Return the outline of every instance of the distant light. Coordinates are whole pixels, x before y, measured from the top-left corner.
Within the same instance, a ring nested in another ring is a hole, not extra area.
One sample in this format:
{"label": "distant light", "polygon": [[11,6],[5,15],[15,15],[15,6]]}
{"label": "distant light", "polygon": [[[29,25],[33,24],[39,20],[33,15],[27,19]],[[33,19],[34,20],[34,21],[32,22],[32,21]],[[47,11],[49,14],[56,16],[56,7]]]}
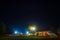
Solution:
{"label": "distant light", "polygon": [[28,30],[26,33],[27,34],[29,34]]}
{"label": "distant light", "polygon": [[33,32],[35,30],[37,29],[34,27],[32,27]]}
{"label": "distant light", "polygon": [[36,30],[36,26],[29,26],[29,30],[31,31],[35,31]]}
{"label": "distant light", "polygon": [[15,34],[18,34],[18,31],[14,31]]}

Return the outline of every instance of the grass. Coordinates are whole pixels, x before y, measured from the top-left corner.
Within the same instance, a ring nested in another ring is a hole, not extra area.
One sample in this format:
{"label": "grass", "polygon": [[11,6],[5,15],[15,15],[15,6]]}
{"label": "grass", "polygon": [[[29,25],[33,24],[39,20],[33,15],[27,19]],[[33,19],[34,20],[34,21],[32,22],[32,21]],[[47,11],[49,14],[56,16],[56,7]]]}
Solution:
{"label": "grass", "polygon": [[49,38],[43,38],[36,36],[2,36],[4,37],[0,37],[0,40],[44,40]]}

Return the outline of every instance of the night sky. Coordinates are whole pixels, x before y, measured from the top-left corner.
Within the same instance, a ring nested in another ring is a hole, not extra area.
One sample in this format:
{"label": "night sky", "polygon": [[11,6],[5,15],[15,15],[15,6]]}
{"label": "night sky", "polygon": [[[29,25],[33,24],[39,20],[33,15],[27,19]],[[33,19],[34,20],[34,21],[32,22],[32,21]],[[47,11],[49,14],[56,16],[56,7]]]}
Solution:
{"label": "night sky", "polygon": [[59,4],[59,1],[58,3],[55,1],[53,1],[49,0],[51,1],[41,0],[40,1],[34,0],[29,0],[31,1],[27,0],[18,0],[10,1],[12,0],[8,1],[10,0],[6,1],[7,0],[3,1],[2,1],[0,6],[1,10],[0,8],[1,13],[0,11],[0,17],[1,21],[6,23],[6,26],[7,24],[10,29],[16,28],[20,28],[22,31],[22,29],[25,30],[25,28],[29,27],[27,26],[31,24],[38,25],[38,26],[40,29],[43,28],[48,29],[52,27],[55,28],[57,28],[59,24],[59,17],[58,12],[59,14],[58,10],[59,12],[59,6],[58,8]]}

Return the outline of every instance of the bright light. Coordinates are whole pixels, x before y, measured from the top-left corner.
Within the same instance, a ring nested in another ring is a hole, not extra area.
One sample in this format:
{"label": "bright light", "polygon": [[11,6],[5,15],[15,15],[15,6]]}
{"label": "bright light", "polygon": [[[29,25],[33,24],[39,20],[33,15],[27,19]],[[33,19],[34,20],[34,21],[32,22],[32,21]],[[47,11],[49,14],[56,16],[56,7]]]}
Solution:
{"label": "bright light", "polygon": [[13,32],[16,34],[18,34],[18,31]]}
{"label": "bright light", "polygon": [[29,34],[28,30],[26,33],[27,34]]}
{"label": "bright light", "polygon": [[33,32],[35,30],[37,29],[34,27],[32,27]]}
{"label": "bright light", "polygon": [[35,31],[36,30],[36,26],[29,26],[29,30],[31,31]]}

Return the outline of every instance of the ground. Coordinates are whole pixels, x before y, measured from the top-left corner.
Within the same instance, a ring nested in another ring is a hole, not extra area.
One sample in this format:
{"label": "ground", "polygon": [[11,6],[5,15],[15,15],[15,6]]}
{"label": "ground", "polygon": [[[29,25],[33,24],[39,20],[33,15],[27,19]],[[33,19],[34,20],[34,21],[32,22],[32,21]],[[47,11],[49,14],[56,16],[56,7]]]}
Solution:
{"label": "ground", "polygon": [[36,36],[2,36],[4,37],[0,37],[0,40],[47,40],[52,39],[50,40],[55,39],[53,40],[57,39],[56,40],[59,38],[45,38],[47,37],[43,38]]}

